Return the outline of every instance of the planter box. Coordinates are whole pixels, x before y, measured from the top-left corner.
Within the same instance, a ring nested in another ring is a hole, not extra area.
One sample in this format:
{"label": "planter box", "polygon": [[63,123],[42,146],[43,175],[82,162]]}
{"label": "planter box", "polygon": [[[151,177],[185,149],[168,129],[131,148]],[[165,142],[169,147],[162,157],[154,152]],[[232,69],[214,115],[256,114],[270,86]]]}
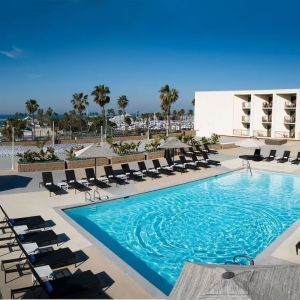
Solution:
{"label": "planter box", "polygon": [[111,157],[111,164],[117,164],[130,162],[137,161],[145,160],[146,156],[144,153],[137,153],[139,154],[134,154],[122,156],[115,156]]}
{"label": "planter box", "polygon": [[26,164],[22,163],[17,163],[17,168],[18,172],[34,172],[47,171],[60,170],[64,170],[65,168],[65,162],[63,161],[55,161],[51,162],[30,163]]}
{"label": "planter box", "polygon": [[77,160],[67,160],[66,163],[66,169],[86,168],[90,167],[94,167],[95,163],[95,159],[79,159]]}
{"label": "planter box", "polygon": [[147,152],[147,157],[148,161],[150,159],[155,159],[164,157],[164,155],[165,151],[163,150],[161,151],[159,151]]}
{"label": "planter box", "polygon": [[110,164],[110,160],[106,157],[97,157],[96,160],[96,164],[97,166],[101,166],[105,165]]}
{"label": "planter box", "polygon": [[236,144],[232,143],[228,144],[224,144],[220,145],[222,146],[222,149],[226,149],[237,148],[238,146]]}

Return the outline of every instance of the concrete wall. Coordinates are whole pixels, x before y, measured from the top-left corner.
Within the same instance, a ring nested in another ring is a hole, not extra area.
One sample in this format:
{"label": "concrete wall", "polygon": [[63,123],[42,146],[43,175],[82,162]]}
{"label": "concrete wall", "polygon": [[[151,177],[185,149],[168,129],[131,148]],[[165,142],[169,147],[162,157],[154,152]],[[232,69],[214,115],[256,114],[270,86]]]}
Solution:
{"label": "concrete wall", "polygon": [[233,94],[230,92],[196,92],[195,97],[195,123],[194,127],[197,136],[209,136],[213,133],[217,133],[223,135],[233,135]]}

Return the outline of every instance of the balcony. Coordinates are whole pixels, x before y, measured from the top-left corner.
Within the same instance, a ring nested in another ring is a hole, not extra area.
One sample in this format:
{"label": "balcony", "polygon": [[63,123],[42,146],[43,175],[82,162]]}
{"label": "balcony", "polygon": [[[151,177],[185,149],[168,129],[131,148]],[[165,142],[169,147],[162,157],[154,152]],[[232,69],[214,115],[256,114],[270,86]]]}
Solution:
{"label": "balcony", "polygon": [[242,104],[242,108],[245,109],[250,109],[251,107],[251,102],[243,102]]}
{"label": "balcony", "polygon": [[295,116],[285,116],[284,119],[284,123],[287,124],[295,124],[296,120]]}
{"label": "balcony", "polygon": [[238,136],[250,136],[250,130],[248,129],[233,129],[233,135]]}
{"label": "balcony", "polygon": [[250,123],[250,116],[242,116],[242,123]]}
{"label": "balcony", "polygon": [[294,102],[286,101],[285,104],[285,109],[294,110],[296,109],[296,102]]}
{"label": "balcony", "polygon": [[295,138],[295,132],[291,131],[292,132],[288,131],[275,131],[275,138]]}
{"label": "balcony", "polygon": [[254,130],[253,132],[253,136],[258,137],[271,137],[271,131],[263,130]]}
{"label": "balcony", "polygon": [[273,103],[272,102],[268,102],[266,101],[262,103],[262,108],[266,110],[271,110],[272,108]]}
{"label": "balcony", "polygon": [[263,116],[262,119],[262,123],[271,123],[272,121],[272,116]]}

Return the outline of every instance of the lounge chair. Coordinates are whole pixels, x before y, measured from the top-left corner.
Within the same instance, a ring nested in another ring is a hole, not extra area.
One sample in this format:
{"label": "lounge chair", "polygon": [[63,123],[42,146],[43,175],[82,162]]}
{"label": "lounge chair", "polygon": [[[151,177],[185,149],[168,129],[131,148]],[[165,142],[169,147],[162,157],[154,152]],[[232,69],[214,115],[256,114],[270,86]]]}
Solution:
{"label": "lounge chair", "polygon": [[193,162],[197,163],[197,165],[205,168],[210,168],[210,165],[204,160],[198,160],[197,156],[194,154],[193,153],[192,158]]}
{"label": "lounge chair", "polygon": [[210,149],[208,146],[208,144],[204,144],[203,146],[204,148],[203,152],[204,151],[210,154],[218,154],[218,151],[214,149]]}
{"label": "lounge chair", "polygon": [[193,154],[197,154],[195,155],[198,156],[202,155],[202,151],[196,150],[192,147],[189,147],[189,152]]}
{"label": "lounge chair", "polygon": [[205,161],[210,165],[220,166],[221,164],[221,162],[217,160],[213,160],[209,159],[209,157],[207,153],[208,152],[202,152],[202,156]]}
{"label": "lounge chair", "polygon": [[58,237],[55,233],[55,232],[51,230],[41,231],[33,231],[22,234],[17,234],[12,226],[12,230],[14,234],[14,236],[2,238],[0,238],[0,242],[3,242],[8,241],[9,243],[0,245],[0,248],[5,248],[18,246],[17,242],[13,241],[17,239],[21,242],[25,244],[28,243],[35,243],[40,247],[48,246],[51,245],[55,244],[59,245]]}
{"label": "lounge chair", "polygon": [[269,156],[264,158],[265,161],[269,162],[274,160],[276,156],[276,150],[270,150]]}
{"label": "lounge chair", "polygon": [[71,265],[76,265],[77,261],[76,253],[72,252],[69,248],[65,248],[28,255],[20,242],[19,246],[25,256],[13,259],[2,260],[1,265],[1,270],[3,270],[5,275],[5,284],[7,281],[7,274],[19,272],[19,268],[15,268],[10,264],[17,263],[20,267],[22,264],[22,270],[28,270],[28,263],[30,263],[35,267],[44,266],[49,265],[51,269],[55,269]]}
{"label": "lounge chair", "polygon": [[109,166],[104,166],[104,169],[107,179],[113,181],[117,184],[123,184],[127,181],[127,177],[126,174],[114,171],[111,165],[107,165]]}
{"label": "lounge chair", "polygon": [[77,190],[80,191],[84,191],[91,190],[88,187],[81,183],[77,181],[74,170],[65,170],[66,180],[68,186],[75,189],[75,194]]}
{"label": "lounge chair", "polygon": [[143,174],[153,178],[156,177],[156,179],[159,175],[159,174],[158,170],[157,170],[153,168],[147,168],[145,163],[144,161],[140,161],[139,163],[138,161],[138,165],[140,170]]}
{"label": "lounge chair", "polygon": [[288,161],[289,160],[290,152],[291,151],[284,151],[283,156],[281,158],[277,159],[277,162],[280,163],[284,163]]}
{"label": "lounge chair", "polygon": [[203,151],[200,146],[201,145],[197,145],[196,143],[195,147],[197,151],[201,153]]}
{"label": "lounge chair", "polygon": [[[31,272],[34,277],[39,285],[45,292],[50,298],[82,298],[82,296],[78,293],[82,293],[86,291],[95,290],[98,294],[106,285],[94,274],[90,270],[81,272],[77,272],[69,276],[64,277],[45,281],[39,276],[32,265],[30,265]],[[19,291],[17,289],[10,292],[14,294]],[[75,295],[72,297],[70,296]]]}
{"label": "lounge chair", "polygon": [[250,159],[254,161],[260,161],[264,159],[262,155],[261,154],[261,149],[257,148],[257,150],[256,148],[253,155],[248,157],[248,159]]}
{"label": "lounge chair", "polygon": [[300,152],[298,152],[297,157],[291,161],[291,164],[297,164],[297,166],[300,162]]}
{"label": "lounge chair", "polygon": [[187,171],[185,165],[183,164],[178,164],[173,162],[170,156],[166,156],[165,158],[169,167],[171,167],[175,170],[180,171],[182,173]]}
{"label": "lounge chair", "polygon": [[143,180],[143,173],[140,171],[135,170],[131,170],[128,163],[123,163],[125,164],[121,164],[121,167],[123,171],[127,177],[132,179],[135,180],[139,181]]}
{"label": "lounge chair", "polygon": [[161,166],[161,165],[158,159],[153,159],[155,160],[152,160],[154,167],[158,172],[164,173],[168,175],[173,174],[174,174],[173,168],[169,166]]}
{"label": "lounge chair", "polygon": [[46,227],[46,221],[39,215],[27,217],[17,218],[9,218],[9,217],[1,205],[0,206],[1,211],[4,215],[4,219],[0,224],[3,224],[4,226],[0,228],[3,232],[5,229],[9,229],[12,226],[19,226],[26,225],[29,231],[30,230],[41,229],[45,229]]}
{"label": "lounge chair", "polygon": [[51,198],[51,193],[54,193],[56,195],[62,191],[60,187],[59,186],[54,184],[52,172],[42,172],[43,185],[49,192]]}
{"label": "lounge chair", "polygon": [[89,183],[90,184],[95,186],[99,188],[104,188],[111,187],[105,182],[97,179],[95,173],[94,168],[86,168],[85,171],[87,180]]}
{"label": "lounge chair", "polygon": [[183,148],[180,148],[180,153],[185,156],[190,157],[193,155],[193,152],[189,151],[187,151]]}
{"label": "lounge chair", "polygon": [[200,168],[199,167],[197,163],[193,161],[187,161],[185,157],[186,156],[180,155],[179,156],[180,160],[182,164],[183,164],[188,168],[196,170]]}

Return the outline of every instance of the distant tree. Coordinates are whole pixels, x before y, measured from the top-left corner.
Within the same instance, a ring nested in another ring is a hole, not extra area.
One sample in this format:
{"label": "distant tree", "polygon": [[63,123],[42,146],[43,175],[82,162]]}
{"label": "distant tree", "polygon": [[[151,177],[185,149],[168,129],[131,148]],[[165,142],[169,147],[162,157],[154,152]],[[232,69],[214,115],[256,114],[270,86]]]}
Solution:
{"label": "distant tree", "polygon": [[195,106],[195,99],[192,100],[192,105]]}
{"label": "distant tree", "polygon": [[18,114],[17,114],[12,118],[10,118],[4,122],[3,126],[0,129],[1,134],[6,138],[10,140],[12,139],[12,127],[14,127],[14,133],[15,137],[22,137],[23,133],[23,131],[26,127],[26,121],[25,121],[20,118],[18,118]]}
{"label": "distant tree", "polygon": [[114,117],[115,115],[115,110],[112,108],[111,108],[107,110],[107,115],[111,117]]}
{"label": "distant tree", "polygon": [[95,86],[94,90],[92,91],[91,95],[94,96],[94,102],[99,105],[102,109],[102,116],[105,120],[105,134],[106,136],[107,128],[107,120],[105,112],[105,105],[109,103],[110,102],[110,98],[108,95],[110,94],[110,90],[109,87],[102,84],[102,85]]}
{"label": "distant tree", "polygon": [[161,108],[166,115],[167,117],[167,134],[168,136],[169,121],[170,117],[170,113],[171,105],[177,101],[179,97],[178,92],[176,89],[170,89],[169,85],[165,85],[159,90],[161,103]]}
{"label": "distant tree", "polygon": [[82,117],[84,112],[89,104],[88,99],[88,95],[84,95],[83,93],[74,93],[72,96],[71,102],[75,113],[79,114],[80,118],[80,130],[82,133]]}
{"label": "distant tree", "polygon": [[33,127],[33,131],[32,138],[34,141],[35,137],[35,112],[38,110],[39,106],[36,100],[32,99],[30,99],[25,102],[26,109],[31,116],[32,117]]}
{"label": "distant tree", "polygon": [[120,109],[121,110],[123,115],[125,115],[125,108],[127,107],[129,100],[128,100],[126,95],[121,95],[123,96],[119,96],[118,100],[117,98],[118,104],[118,105]]}
{"label": "distant tree", "polygon": [[194,114],[194,112],[191,108],[188,112],[188,114],[191,118]]}
{"label": "distant tree", "polygon": [[182,120],[182,119],[185,114],[185,110],[184,109],[180,109],[178,112],[178,115],[181,120]]}
{"label": "distant tree", "polygon": [[172,118],[173,120],[177,120],[177,116],[178,116],[177,110],[173,110],[172,114]]}
{"label": "distant tree", "polygon": [[44,110],[40,108],[37,110],[36,118],[37,120],[40,124],[43,124],[45,120],[45,117]]}

